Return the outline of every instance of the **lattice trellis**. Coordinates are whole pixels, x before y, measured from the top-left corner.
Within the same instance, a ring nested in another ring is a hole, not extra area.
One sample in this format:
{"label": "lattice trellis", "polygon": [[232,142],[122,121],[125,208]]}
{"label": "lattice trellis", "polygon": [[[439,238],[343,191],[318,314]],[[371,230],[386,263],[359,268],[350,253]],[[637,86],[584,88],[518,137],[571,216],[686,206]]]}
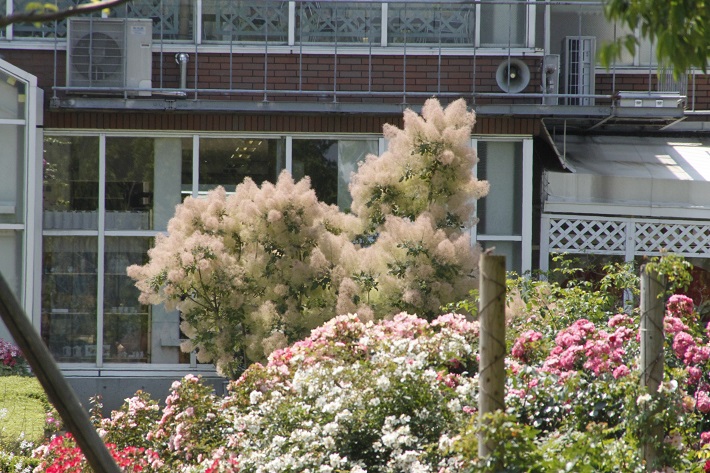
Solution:
{"label": "lattice trellis", "polygon": [[656,253],[665,250],[676,253],[699,255],[705,254],[710,258],[710,225],[674,224],[668,223],[661,224],[653,222],[636,222],[635,229],[636,252],[642,254]]}
{"label": "lattice trellis", "polygon": [[551,252],[572,252],[614,254],[624,254],[626,237],[625,232],[625,223],[609,220],[590,220],[563,218],[561,219],[550,219],[549,246]]}
{"label": "lattice trellis", "polygon": [[551,253],[560,252],[608,255],[623,255],[628,259],[641,255],[659,255],[663,250],[689,257],[710,257],[710,223],[704,224],[693,221],[670,221],[646,219],[594,217],[581,218],[571,215],[564,216],[543,216],[543,226],[547,221],[548,242],[540,242],[544,252]]}

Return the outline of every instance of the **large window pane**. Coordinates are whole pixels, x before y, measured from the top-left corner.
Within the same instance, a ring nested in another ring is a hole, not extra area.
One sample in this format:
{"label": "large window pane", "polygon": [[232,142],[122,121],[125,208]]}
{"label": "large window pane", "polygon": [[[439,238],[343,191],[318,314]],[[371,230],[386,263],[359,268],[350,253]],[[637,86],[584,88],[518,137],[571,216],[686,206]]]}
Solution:
{"label": "large window pane", "polygon": [[[563,55],[560,59],[564,60],[566,37],[592,36],[596,37],[597,46],[610,41],[633,32],[624,26],[612,23],[605,18],[602,5],[597,4],[587,5],[580,4],[576,5],[551,5],[551,16],[550,43],[551,53]],[[629,66],[634,64],[634,57],[623,47],[620,52],[622,56],[614,62],[616,66]],[[640,46],[644,48],[649,42],[643,39]]]}
{"label": "large window pane", "polygon": [[44,158],[43,199],[44,215],[43,228],[48,229],[98,229],[98,201],[99,185],[98,181],[99,157],[99,141],[97,137],[68,137],[46,136],[44,143]]}
{"label": "large window pane", "polygon": [[96,237],[71,236],[45,237],[43,241],[42,314],[41,334],[50,351],[59,362],[96,362],[97,261],[97,241]]}
{"label": "large window pane", "polygon": [[307,176],[310,177],[312,187],[315,191],[318,199],[328,204],[338,204],[338,140],[313,139],[301,140],[293,140],[293,155],[292,166],[294,179],[299,180]]}
{"label": "large window pane", "polygon": [[349,186],[352,174],[357,172],[359,163],[364,161],[368,154],[378,155],[378,140],[340,140],[338,143],[338,159],[337,204],[340,209],[345,211],[349,211],[352,203],[352,197],[349,190]]}
{"label": "large window pane", "polygon": [[26,84],[18,80],[14,77],[0,70],[0,118],[9,119],[24,119],[26,115],[25,111],[26,107]]}
{"label": "large window pane", "polygon": [[106,197],[105,204],[106,208],[105,225],[106,230],[127,230],[152,229],[154,186],[154,149],[155,141],[151,138],[119,138],[107,137],[106,142]]}
{"label": "large window pane", "polygon": [[23,280],[22,276],[23,246],[22,232],[14,230],[0,230],[0,272],[12,290],[17,299],[21,301],[21,291]]}
{"label": "large window pane", "polygon": [[6,125],[0,124],[0,140],[2,163],[2,172],[0,172],[0,223],[22,223],[24,219],[24,193],[25,171],[25,133],[26,127],[22,125]]}
{"label": "large window pane", "polygon": [[182,158],[181,171],[181,202],[188,196],[192,195],[193,183],[193,142],[192,138],[182,138],[182,150],[181,154]]}
{"label": "large window pane", "polygon": [[284,158],[285,154],[283,140],[279,139],[245,138],[208,138],[200,140],[199,177],[199,192],[205,192],[218,186],[222,186],[229,192],[233,191],[237,184],[241,183],[245,177],[249,177],[258,185],[265,181],[276,182],[279,173],[284,167]]}
{"label": "large window pane", "polygon": [[522,264],[522,255],[521,242],[513,241],[499,241],[487,240],[485,241],[479,241],[479,242],[484,250],[492,250],[494,255],[504,256],[506,261],[506,271],[520,271]]}
{"label": "large window pane", "polygon": [[477,167],[477,178],[490,182],[490,190],[487,196],[478,201],[478,233],[486,235],[522,235],[522,142],[478,142],[478,152],[480,160]]}
{"label": "large window pane", "polygon": [[527,23],[527,5],[523,0],[519,0],[519,4],[516,4],[515,0],[505,0],[507,1],[495,2],[481,3],[481,17],[486,21],[481,21],[480,40],[483,47],[526,47]]}
{"label": "large window pane", "polygon": [[334,140],[300,139],[293,141],[293,177],[298,180],[308,176],[311,180],[311,185],[320,200],[328,204],[336,204],[341,210],[349,211],[352,200],[349,190],[350,180],[352,173],[356,172],[358,163],[364,160],[368,154],[378,154],[378,140]]}
{"label": "large window pane", "polygon": [[150,332],[151,324],[151,306],[141,305],[138,301],[139,292],[135,286],[133,280],[126,275],[126,268],[133,264],[145,264],[147,260],[147,252],[151,245],[151,239],[145,238],[107,237],[105,243],[105,267],[103,311],[104,315],[103,324],[103,356],[105,362],[150,362],[151,358]]}
{"label": "large window pane", "polygon": [[191,163],[187,163],[188,171],[183,170],[185,153],[192,154],[192,140],[188,138],[156,138],[154,145],[155,158],[154,173],[154,189],[153,193],[154,205],[153,227],[157,230],[166,230],[168,221],[173,217],[176,205],[181,202],[181,182],[186,171],[191,181],[192,169]]}

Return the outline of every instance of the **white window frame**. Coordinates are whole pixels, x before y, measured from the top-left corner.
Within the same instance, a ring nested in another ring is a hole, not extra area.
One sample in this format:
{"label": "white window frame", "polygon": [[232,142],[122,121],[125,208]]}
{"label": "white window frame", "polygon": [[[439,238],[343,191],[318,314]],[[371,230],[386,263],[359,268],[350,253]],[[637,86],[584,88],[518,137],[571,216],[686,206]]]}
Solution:
{"label": "white window frame", "polygon": [[[509,136],[491,136],[481,135],[471,140],[471,144],[474,149],[478,149],[478,142],[522,142],[522,164],[521,215],[521,235],[491,235],[478,233],[476,225],[471,230],[471,240],[480,242],[489,241],[504,241],[521,242],[521,262],[520,273],[524,274],[532,270],[532,243],[533,209],[532,201],[533,197],[533,141],[531,137]],[[477,176],[477,164],[472,172]],[[478,206],[474,216],[478,215]]]}

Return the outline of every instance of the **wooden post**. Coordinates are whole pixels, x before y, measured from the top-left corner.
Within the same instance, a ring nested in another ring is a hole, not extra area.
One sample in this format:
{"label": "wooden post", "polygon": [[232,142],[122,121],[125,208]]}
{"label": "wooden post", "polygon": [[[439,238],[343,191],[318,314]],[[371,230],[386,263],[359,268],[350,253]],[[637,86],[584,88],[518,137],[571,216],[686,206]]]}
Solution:
{"label": "wooden post", "polygon": [[[664,342],[663,321],[665,309],[662,295],[664,286],[664,282],[656,271],[647,271],[647,266],[642,266],[640,285],[641,337],[640,356],[641,384],[651,396],[656,396],[663,379],[664,367],[664,355],[663,348]],[[653,444],[646,443],[641,446],[642,459],[645,460],[646,470],[651,471],[658,469],[655,464],[658,454],[656,446],[663,440],[663,433],[662,426],[650,425],[649,432]]]}
{"label": "wooden post", "polygon": [[[492,255],[485,253],[480,257],[479,268],[480,279],[479,284],[479,316],[480,332],[479,353],[480,357],[479,372],[479,422],[485,422],[484,416],[499,410],[504,410],[505,378],[505,356],[506,352],[505,331],[505,304],[506,290],[505,257]],[[496,449],[481,431],[479,435],[478,452],[479,458],[486,458]]]}
{"label": "wooden post", "polygon": [[90,421],[87,412],[83,409],[74,392],[61,373],[49,351],[21,307],[2,275],[0,275],[0,316],[29,363],[35,375],[47,394],[49,399],[57,410],[69,431],[72,433],[93,471],[104,473],[120,473],[120,470]]}

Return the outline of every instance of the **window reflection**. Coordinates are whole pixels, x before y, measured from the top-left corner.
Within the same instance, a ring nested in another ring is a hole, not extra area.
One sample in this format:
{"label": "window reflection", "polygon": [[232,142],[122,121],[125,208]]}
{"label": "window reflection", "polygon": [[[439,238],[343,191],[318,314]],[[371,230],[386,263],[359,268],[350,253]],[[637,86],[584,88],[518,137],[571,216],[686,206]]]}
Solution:
{"label": "window reflection", "polygon": [[151,138],[114,138],[108,137],[106,141],[106,172],[105,205],[106,209],[105,226],[106,230],[137,229],[152,229],[154,185],[154,148],[155,140]]}
{"label": "window reflection", "polygon": [[44,156],[43,199],[44,213],[43,228],[48,229],[98,229],[98,196],[99,190],[98,167],[99,137],[60,137],[50,136],[45,138],[44,147]]}
{"label": "window reflection", "polygon": [[105,362],[150,362],[151,356],[150,332],[151,326],[151,307],[138,302],[139,292],[135,286],[133,280],[126,275],[126,268],[133,264],[145,264],[147,260],[147,252],[153,240],[147,238],[106,237],[104,260],[105,260],[103,316],[103,356]]}
{"label": "window reflection", "polygon": [[45,237],[43,241],[42,310],[41,336],[57,361],[66,362],[96,362],[96,332],[97,276],[97,238],[81,236],[63,236],[59,237]]}
{"label": "window reflection", "polygon": [[293,141],[293,177],[298,180],[306,176],[310,177],[312,186],[320,200],[328,204],[336,204],[340,209],[348,211],[352,201],[348,187],[352,173],[357,172],[357,164],[365,159],[368,154],[377,154],[378,140],[334,140],[300,139]]}
{"label": "window reflection", "polygon": [[199,167],[199,192],[205,192],[217,186],[222,186],[229,192],[233,191],[237,184],[241,183],[245,177],[249,177],[258,185],[265,181],[276,182],[279,172],[284,169],[285,155],[284,141],[280,139],[242,138],[208,138],[200,140]]}

